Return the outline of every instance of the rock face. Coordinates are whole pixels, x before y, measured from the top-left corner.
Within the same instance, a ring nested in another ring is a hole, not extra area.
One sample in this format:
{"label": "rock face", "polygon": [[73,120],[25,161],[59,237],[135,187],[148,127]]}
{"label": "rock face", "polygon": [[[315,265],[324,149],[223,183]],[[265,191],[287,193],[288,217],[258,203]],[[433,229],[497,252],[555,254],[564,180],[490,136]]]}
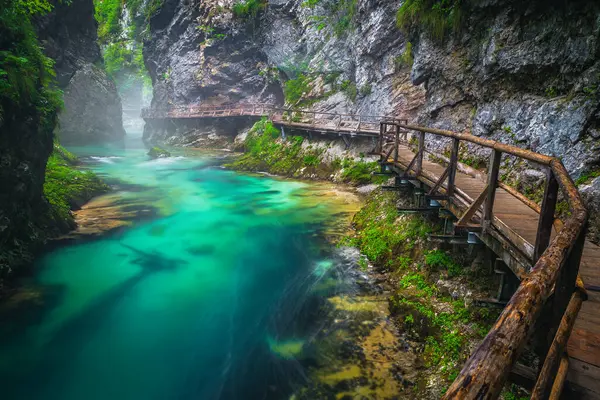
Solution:
{"label": "rock face", "polygon": [[65,110],[59,115],[60,127],[60,139],[62,143],[89,143],[122,138],[125,134],[122,124],[122,108],[115,84],[101,67],[103,61],[97,41],[97,24],[94,18],[93,0],[74,0],[70,2],[54,2],[54,8],[52,12],[36,20],[38,36],[46,54],[56,61],[55,67],[58,85],[64,92]]}
{"label": "rock face", "polygon": [[[166,0],[163,7],[150,19],[150,35],[145,43],[144,56],[154,84],[153,107],[160,108],[180,104],[218,104],[230,102],[267,102],[282,105],[285,82],[303,72],[312,81],[303,97],[311,100],[294,104],[322,111],[357,113],[364,115],[394,115],[422,125],[472,133],[561,158],[574,179],[586,172],[600,169],[599,91],[600,83],[600,5],[590,2],[491,0],[480,2],[465,2],[461,24],[442,38],[436,38],[422,25],[400,30],[393,17],[404,2],[396,0],[323,0],[312,2],[301,0],[273,0],[255,17],[236,17],[231,10],[233,1],[196,3],[180,0]],[[168,130],[147,125],[145,135],[147,139],[179,142],[180,129]],[[521,172],[539,168],[507,158],[503,165],[503,173],[515,170],[514,180]],[[472,160],[488,160],[488,151],[470,146],[461,151]],[[185,132],[187,144],[206,133],[202,126]],[[441,139],[436,146],[441,151],[447,144]],[[593,213],[600,211],[590,202]]]}
{"label": "rock face", "polygon": [[82,68],[76,71],[72,77],[64,93],[64,110],[59,116],[60,141],[74,143],[90,143],[120,138],[125,134],[121,118],[115,118],[122,115],[121,102],[114,82],[106,77],[106,73],[100,68],[92,64],[85,64]]}

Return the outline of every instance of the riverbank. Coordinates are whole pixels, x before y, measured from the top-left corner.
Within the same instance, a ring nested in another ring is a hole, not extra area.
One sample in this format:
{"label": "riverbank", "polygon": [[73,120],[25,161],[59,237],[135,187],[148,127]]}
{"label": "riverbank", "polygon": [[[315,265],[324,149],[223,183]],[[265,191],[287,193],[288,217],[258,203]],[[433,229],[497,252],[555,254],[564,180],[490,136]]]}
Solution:
{"label": "riverbank", "polygon": [[109,191],[110,187],[91,171],[80,169],[77,157],[55,142],[46,166],[43,188],[43,200],[42,209],[37,211],[38,217],[23,226],[15,227],[13,231],[3,232],[8,240],[0,242],[0,299],[6,297],[15,289],[11,287],[13,277],[24,272],[34,259],[42,250],[47,241],[58,237],[74,230],[77,226],[73,212],[79,209],[92,198],[98,195]]}
{"label": "riverbank", "polygon": [[[299,392],[299,398],[329,395],[339,398],[361,396],[380,399],[401,397],[439,398],[455,378],[471,352],[487,333],[499,314],[500,308],[483,306],[477,301],[495,296],[499,284],[483,264],[483,249],[465,245],[461,248],[431,241],[428,234],[442,233],[443,223],[436,215],[398,214],[397,207],[410,205],[411,197],[397,192],[387,192],[378,187],[386,178],[372,174],[380,169],[377,163],[354,151],[336,152],[330,144],[315,143],[307,138],[293,136],[284,139],[270,121],[264,119],[254,125],[236,148],[245,153],[225,166],[235,170],[262,171],[288,177],[349,183],[354,186],[371,184],[362,207],[353,218],[354,231],[343,238],[338,245],[359,249],[358,267],[377,284],[365,294],[351,298],[330,299],[341,314],[340,321],[356,320],[361,328],[351,329],[355,352],[337,352],[337,357],[313,370],[318,385],[313,385]],[[507,385],[503,398],[519,398],[527,393],[515,386]],[[348,339],[347,328],[333,334]],[[379,348],[374,354],[371,346]]]}

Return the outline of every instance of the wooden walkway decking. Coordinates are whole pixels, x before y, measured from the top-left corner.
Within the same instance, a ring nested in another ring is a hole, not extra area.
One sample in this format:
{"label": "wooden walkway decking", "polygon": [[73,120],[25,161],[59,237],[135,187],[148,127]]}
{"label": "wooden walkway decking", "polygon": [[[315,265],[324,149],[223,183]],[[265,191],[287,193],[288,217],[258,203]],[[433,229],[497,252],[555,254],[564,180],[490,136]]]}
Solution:
{"label": "wooden walkway decking", "polygon": [[[584,302],[576,320],[574,328],[568,343],[568,352],[571,362],[568,380],[578,386],[585,398],[600,399],[600,293],[588,290],[588,300]],[[532,251],[536,239],[539,214],[519,199],[501,188],[497,188],[493,210],[495,219],[519,236],[530,246]],[[586,286],[600,286],[600,247],[586,240],[579,272]],[[464,203],[464,208],[474,201],[486,187],[486,181],[458,172],[455,183],[458,194],[461,198],[458,203]],[[444,172],[445,166],[423,159],[422,174],[432,182],[437,182]],[[400,144],[399,149],[397,167],[404,171],[416,154],[409,148]],[[394,163],[391,158],[389,162]]]}

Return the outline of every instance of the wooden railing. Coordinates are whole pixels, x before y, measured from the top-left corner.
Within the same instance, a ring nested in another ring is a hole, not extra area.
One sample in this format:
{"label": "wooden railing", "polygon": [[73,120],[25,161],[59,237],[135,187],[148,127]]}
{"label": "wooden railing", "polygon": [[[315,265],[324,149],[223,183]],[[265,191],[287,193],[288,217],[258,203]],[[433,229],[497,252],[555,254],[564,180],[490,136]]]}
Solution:
{"label": "wooden railing", "polygon": [[[467,361],[459,375],[445,394],[443,399],[492,399],[498,396],[522,350],[537,324],[543,319],[547,322],[552,339],[532,394],[532,399],[558,399],[566,377],[568,363],[565,348],[579,310],[586,294],[583,284],[577,276],[585,240],[588,215],[575,185],[559,159],[468,134],[428,128],[395,122],[383,121],[380,128],[379,150],[382,155],[382,162],[387,162],[393,153],[396,163],[400,133],[406,135],[407,131],[415,131],[418,137],[415,156],[404,172],[417,179],[422,173],[422,165],[427,134],[450,138],[452,142],[450,159],[446,171],[433,186],[432,191],[441,188],[443,182],[447,180],[445,192],[449,198],[454,195],[459,146],[461,141],[491,149],[488,171],[487,187],[462,215],[457,226],[467,224],[474,214],[483,206],[481,225],[483,233],[496,228],[493,216],[493,211],[501,160],[504,153],[538,164],[546,170],[546,184],[541,208],[533,254],[533,268],[524,278],[492,329]],[[570,207],[570,214],[551,241],[559,188]],[[549,315],[541,315],[552,294]]]}
{"label": "wooden railing", "polygon": [[[404,171],[405,175],[420,179],[423,174],[423,161],[426,150],[426,134],[449,138],[451,142],[451,152],[446,170],[433,185],[430,193],[440,192],[451,198],[456,194],[455,179],[458,166],[458,154],[460,143],[465,142],[491,149],[486,189],[469,205],[458,220],[457,226],[473,227],[470,221],[476,213],[481,215],[480,226],[483,234],[499,229],[499,222],[493,215],[494,203],[499,181],[500,162],[504,154],[536,163],[546,170],[546,183],[531,260],[532,268],[523,278],[519,287],[488,334],[467,361],[459,375],[445,394],[443,399],[492,399],[498,396],[527,341],[540,321],[545,320],[553,339],[548,345],[544,363],[532,393],[532,399],[558,399],[566,377],[568,361],[564,351],[578,312],[587,295],[578,274],[586,233],[588,215],[575,185],[559,159],[509,145],[463,133],[415,126],[388,116],[363,116],[277,107],[269,105],[247,104],[214,106],[180,106],[167,109],[144,109],[141,116],[146,119],[185,118],[213,118],[243,116],[264,116],[289,125],[350,132],[362,132],[379,138],[376,151],[385,163],[391,158],[397,163],[401,134],[405,142],[409,131],[416,132],[416,154]],[[555,222],[555,213],[559,190],[569,205],[570,214],[557,231]],[[551,300],[550,314],[543,312]],[[553,225],[557,232],[552,240]]]}
{"label": "wooden railing", "polygon": [[251,116],[259,117],[265,116],[277,123],[293,126],[312,127],[324,130],[344,132],[351,134],[355,132],[377,137],[380,121],[384,119],[391,119],[391,116],[361,115],[299,109],[295,108],[287,108],[266,104],[226,104],[215,106],[198,105],[178,106],[173,106],[169,108],[151,108],[143,109],[141,115],[145,120],[168,119],[220,118]]}

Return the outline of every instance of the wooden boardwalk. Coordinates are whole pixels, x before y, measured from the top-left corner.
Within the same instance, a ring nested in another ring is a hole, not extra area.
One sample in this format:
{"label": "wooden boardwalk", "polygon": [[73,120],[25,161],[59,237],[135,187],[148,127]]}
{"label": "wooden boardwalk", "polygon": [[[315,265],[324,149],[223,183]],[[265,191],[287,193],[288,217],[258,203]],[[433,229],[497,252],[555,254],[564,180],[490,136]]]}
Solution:
{"label": "wooden boardwalk", "polygon": [[[569,381],[576,384],[582,393],[583,398],[600,399],[600,293],[588,290],[588,300],[583,303],[568,343],[568,354],[571,361],[571,366],[568,377]],[[539,213],[502,188],[498,188],[493,209],[494,217],[516,235],[523,238],[525,244],[533,250],[533,246],[536,240],[538,221],[540,217]],[[600,247],[586,240],[580,267],[580,274],[586,286],[600,286]],[[486,187],[485,181],[458,171],[456,178],[457,198],[456,204],[461,204],[460,208],[464,210],[478,197]],[[430,186],[437,182],[447,167],[423,159],[422,173]],[[416,155],[408,146],[399,145],[398,160],[395,165],[404,171]],[[527,272],[523,271],[517,274],[521,276]],[[394,160],[390,159],[389,163],[394,164]]]}
{"label": "wooden boardwalk", "polygon": [[[481,239],[498,254],[523,282],[486,338],[470,358],[444,398],[495,398],[530,334],[543,335],[533,330],[540,318],[549,314],[552,321],[549,351],[535,385],[532,399],[559,398],[565,377],[584,399],[600,399],[600,292],[600,247],[582,239],[587,215],[574,185],[557,159],[465,134],[413,126],[386,116],[364,116],[279,108],[268,105],[175,106],[167,110],[143,110],[142,116],[148,123],[159,123],[163,120],[254,117],[267,116],[279,126],[316,133],[340,135],[344,138],[358,136],[378,138],[377,154],[381,153],[381,163],[399,175],[424,183],[459,220],[458,225],[478,233]],[[544,203],[539,207],[509,188],[497,185],[501,154],[508,154],[538,163],[548,171]],[[461,140],[483,146],[493,151],[487,176],[463,173],[458,166],[458,147]],[[424,158],[426,133],[451,138],[454,145],[448,167]],[[559,185],[573,212],[564,224],[553,219]],[[400,144],[399,136],[401,132],[413,131],[413,139],[418,139],[418,146],[414,152],[407,144]],[[542,311],[544,304],[552,304],[552,310]],[[576,281],[577,265],[581,280]],[[469,220],[478,220],[476,224],[468,224]],[[588,289],[586,295],[581,279]]]}

